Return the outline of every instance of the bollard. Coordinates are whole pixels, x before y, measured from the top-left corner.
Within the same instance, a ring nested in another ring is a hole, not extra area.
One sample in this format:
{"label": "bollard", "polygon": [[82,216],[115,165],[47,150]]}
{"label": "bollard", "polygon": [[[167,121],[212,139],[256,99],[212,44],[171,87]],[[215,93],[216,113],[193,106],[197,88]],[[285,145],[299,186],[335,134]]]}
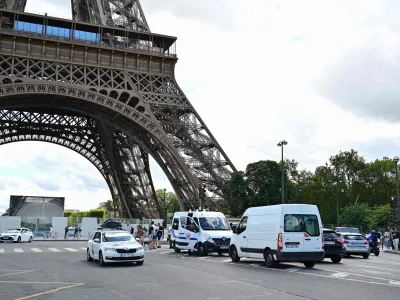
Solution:
{"label": "bollard", "polygon": [[58,238],[58,232],[54,232],[54,239],[57,240]]}

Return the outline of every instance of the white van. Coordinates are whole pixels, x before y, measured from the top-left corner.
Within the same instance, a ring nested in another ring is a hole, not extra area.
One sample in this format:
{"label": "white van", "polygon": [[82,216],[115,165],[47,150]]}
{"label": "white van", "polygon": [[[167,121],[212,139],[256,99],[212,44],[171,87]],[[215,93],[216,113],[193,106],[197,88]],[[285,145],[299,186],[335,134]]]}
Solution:
{"label": "white van", "polygon": [[178,253],[182,250],[188,250],[190,255],[191,251],[195,251],[201,256],[206,255],[210,252],[217,252],[220,256],[223,253],[228,253],[230,242],[232,235],[232,231],[223,213],[219,212],[205,211],[199,211],[182,212],[175,212],[172,221],[172,227],[171,234],[173,242],[173,249]]}
{"label": "white van", "polygon": [[308,268],[312,268],[316,262],[324,260],[324,247],[323,228],[318,208],[314,205],[296,204],[284,204],[282,205],[276,205],[250,208],[246,210],[233,234],[229,250],[230,256],[233,262],[238,262],[241,257],[257,258],[264,259],[268,267],[275,267],[280,262],[302,262]]}

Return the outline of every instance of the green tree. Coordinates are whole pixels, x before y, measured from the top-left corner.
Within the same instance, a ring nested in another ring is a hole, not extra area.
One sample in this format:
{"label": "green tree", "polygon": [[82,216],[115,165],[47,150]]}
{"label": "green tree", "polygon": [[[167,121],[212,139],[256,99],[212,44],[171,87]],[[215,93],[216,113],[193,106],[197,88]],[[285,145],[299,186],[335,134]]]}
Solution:
{"label": "green tree", "polygon": [[114,211],[114,205],[112,200],[108,200],[104,202],[101,202],[98,207],[99,209],[103,209],[112,212],[110,211]]}
{"label": "green tree", "polygon": [[[245,175],[248,187],[248,193],[250,201],[249,205],[252,207],[256,206],[260,206],[276,204],[281,203],[281,170],[280,165],[275,161],[268,160],[264,161],[259,161],[254,163],[248,164],[245,173]],[[287,176],[285,174],[285,182],[287,180]]]}
{"label": "green tree", "polygon": [[365,220],[366,224],[370,226],[370,227],[374,227],[379,225],[382,226],[386,226],[390,224],[391,224],[390,210],[390,206],[391,205],[388,204],[384,205],[380,205],[376,206],[373,208],[368,210],[368,214],[366,215]]}
{"label": "green tree", "polygon": [[340,223],[346,225],[366,225],[366,217],[367,217],[369,213],[369,209],[367,204],[363,203],[364,204],[355,204],[349,205],[342,209],[340,219]]}
{"label": "green tree", "polygon": [[[174,213],[175,211],[179,211],[181,208],[179,201],[175,193],[171,192],[166,192],[165,195],[165,200],[168,214],[169,213]],[[164,207],[164,191],[163,189],[160,189],[156,190],[156,196],[158,197],[161,207]]]}
{"label": "green tree", "polygon": [[225,203],[228,209],[229,209],[229,213],[233,216],[240,216],[249,206],[248,185],[246,181],[244,172],[240,171],[239,172],[235,172],[231,174],[231,178],[226,182],[222,189],[225,199]]}

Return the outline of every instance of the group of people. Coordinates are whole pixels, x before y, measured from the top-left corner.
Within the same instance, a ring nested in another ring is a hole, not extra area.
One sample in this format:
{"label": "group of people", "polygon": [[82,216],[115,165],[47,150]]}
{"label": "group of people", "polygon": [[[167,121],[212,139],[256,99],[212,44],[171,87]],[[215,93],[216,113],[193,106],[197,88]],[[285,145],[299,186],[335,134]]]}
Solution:
{"label": "group of people", "polygon": [[382,234],[381,232],[377,232],[374,230],[365,238],[371,242],[372,242],[376,243],[379,238],[380,240],[382,249],[383,251],[386,246],[386,250],[390,250],[399,251],[399,245],[400,233],[398,229],[396,228],[387,228],[385,232]]}
{"label": "group of people", "polygon": [[133,227],[130,228],[130,233],[135,236],[135,238],[139,239],[142,245],[145,246],[147,243],[146,244],[146,239],[148,239],[148,244],[150,250],[158,248],[161,248],[160,241],[164,236],[164,227],[159,223],[155,224],[153,220],[148,229],[144,227],[142,222],[137,226],[136,231],[136,233]]}

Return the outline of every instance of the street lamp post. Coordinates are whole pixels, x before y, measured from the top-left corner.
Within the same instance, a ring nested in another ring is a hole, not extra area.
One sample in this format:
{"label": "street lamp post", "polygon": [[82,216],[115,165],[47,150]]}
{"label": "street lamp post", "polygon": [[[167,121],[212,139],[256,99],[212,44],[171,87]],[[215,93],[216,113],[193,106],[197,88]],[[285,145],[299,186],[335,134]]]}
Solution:
{"label": "street lamp post", "polygon": [[164,212],[164,220],[163,224],[164,223],[163,225],[164,229],[167,225],[167,213],[166,198],[166,190],[168,189],[164,188],[163,190],[164,192],[163,196]]}
{"label": "street lamp post", "polygon": [[397,213],[399,217],[400,215],[400,207],[399,190],[399,180],[398,167],[399,157],[397,156],[396,155],[393,159],[396,165],[396,196],[398,212]]}
{"label": "street lamp post", "polygon": [[284,145],[287,145],[288,143],[287,141],[283,140],[276,145],[280,147],[281,147],[281,155],[282,173],[282,178],[281,182],[282,186],[281,190],[282,194],[282,204],[286,203],[285,202],[284,197],[284,172],[283,149]]}

